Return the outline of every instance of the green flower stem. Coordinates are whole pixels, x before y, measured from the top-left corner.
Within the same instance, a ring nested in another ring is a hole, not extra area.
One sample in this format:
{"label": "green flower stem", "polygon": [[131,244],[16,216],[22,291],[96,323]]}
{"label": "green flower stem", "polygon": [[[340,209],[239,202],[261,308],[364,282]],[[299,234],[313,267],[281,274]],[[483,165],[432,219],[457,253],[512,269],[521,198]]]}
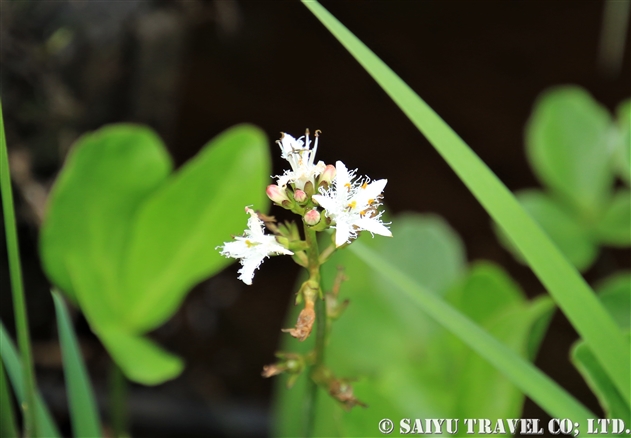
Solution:
{"label": "green flower stem", "polygon": [[3,120],[2,107],[0,102],[0,191],[2,195],[2,203],[4,218],[9,267],[17,335],[20,353],[24,370],[24,386],[26,393],[25,401],[22,405],[24,416],[24,433],[25,437],[38,436],[37,426],[34,415],[35,395],[34,367],[32,358],[28,322],[24,292],[16,226],[14,207],[8,160],[8,155]]}
{"label": "green flower stem", "polygon": [[315,309],[316,315],[316,339],[314,364],[311,368],[309,373],[310,379],[307,391],[306,416],[306,431],[305,436],[309,437],[313,436],[314,431],[317,395],[318,391],[318,386],[313,377],[324,363],[324,353],[325,347],[327,326],[326,321],[326,309],[321,285],[320,262],[320,256],[317,238],[316,231],[304,223],[304,229],[306,240],[309,245],[307,252],[309,262],[308,267],[309,277],[309,281],[318,284],[318,293],[316,297]]}

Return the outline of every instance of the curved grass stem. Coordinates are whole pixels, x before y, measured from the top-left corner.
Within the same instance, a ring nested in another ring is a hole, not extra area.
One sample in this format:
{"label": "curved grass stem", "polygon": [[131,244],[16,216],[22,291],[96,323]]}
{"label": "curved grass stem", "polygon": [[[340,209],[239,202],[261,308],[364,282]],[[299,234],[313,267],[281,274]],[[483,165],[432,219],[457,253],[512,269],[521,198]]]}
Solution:
{"label": "curved grass stem", "polygon": [[24,291],[15,217],[13,198],[8,161],[8,155],[5,135],[1,102],[0,104],[0,190],[2,197],[2,202],[11,285],[18,343],[24,370],[24,386],[26,393],[25,401],[22,405],[24,417],[24,437],[39,436],[35,419],[35,388],[34,367],[32,357]]}

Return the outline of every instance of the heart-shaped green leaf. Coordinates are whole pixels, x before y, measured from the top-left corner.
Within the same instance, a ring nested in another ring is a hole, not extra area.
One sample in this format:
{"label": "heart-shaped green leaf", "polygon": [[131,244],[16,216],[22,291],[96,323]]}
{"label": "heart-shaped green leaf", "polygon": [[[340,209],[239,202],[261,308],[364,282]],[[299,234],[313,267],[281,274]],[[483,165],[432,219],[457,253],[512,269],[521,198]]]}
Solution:
{"label": "heart-shaped green leaf", "polygon": [[42,229],[40,246],[45,269],[52,281],[79,303],[92,327],[129,378],[142,383],[154,384],[177,375],[182,367],[181,361],[139,336],[161,324],[173,314],[190,288],[203,279],[212,275],[230,263],[215,248],[233,234],[241,234],[248,219],[242,209],[249,204],[266,211],[269,202],[264,192],[271,170],[266,137],[259,129],[248,125],[234,127],[209,142],[199,154],[171,176],[171,161],[160,139],[148,128],[130,125],[113,125],[82,137],[75,146],[51,194],[49,210]]}
{"label": "heart-shaped green leaf", "polygon": [[613,175],[610,164],[613,151],[610,146],[611,130],[611,119],[609,113],[584,90],[576,87],[562,87],[547,92],[537,101],[526,131],[527,153],[534,171],[542,182],[588,218],[597,215],[600,207],[607,199],[613,182]]}
{"label": "heart-shaped green leaf", "polygon": [[82,267],[94,277],[94,288],[90,294],[101,295],[110,307],[115,307],[115,298],[110,295],[120,291],[120,272],[123,261],[122,257],[129,240],[129,226],[139,205],[167,178],[172,168],[171,160],[162,142],[156,134],[148,128],[132,125],[121,124],[108,126],[80,138],[71,151],[50,195],[48,209],[41,231],[40,242],[40,251],[44,267],[50,279],[73,300],[75,293],[68,267],[68,258],[74,256],[80,261]]}

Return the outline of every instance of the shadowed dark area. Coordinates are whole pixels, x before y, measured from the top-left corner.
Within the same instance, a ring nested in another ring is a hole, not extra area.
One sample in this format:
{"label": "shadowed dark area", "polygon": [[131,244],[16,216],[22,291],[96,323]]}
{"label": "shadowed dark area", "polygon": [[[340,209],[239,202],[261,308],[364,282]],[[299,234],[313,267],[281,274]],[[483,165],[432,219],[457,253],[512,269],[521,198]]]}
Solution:
{"label": "shadowed dark area", "polygon": [[[339,159],[375,179],[388,178],[384,201],[389,215],[404,211],[431,212],[442,215],[465,241],[469,261],[487,258],[503,266],[531,298],[545,291],[529,269],[519,264],[497,242],[488,215],[435,150],[351,56],[299,1],[217,1],[211,2],[2,2],[1,58],[2,101],[14,179],[21,252],[39,383],[65,433],[70,434],[52,303],[37,255],[38,212],[71,143],[82,133],[108,123],[124,121],[147,123],[161,134],[179,167],[210,139],[231,125],[246,122],[260,126],[269,136],[276,175],[284,169],[275,141],[283,130],[298,136],[307,128],[322,130],[318,157],[328,163]],[[478,1],[322,1],[323,5],[400,75],[471,147],[511,190],[540,186],[527,163],[522,132],[537,95],[549,87],[566,84],[581,85],[610,110],[631,94],[631,68],[628,46],[620,74],[613,77],[601,74],[596,63],[603,5],[602,1],[552,2]],[[236,278],[236,264],[194,288],[177,314],[152,336],[188,362],[180,378],[153,389],[132,385],[129,397],[133,436],[268,436],[272,381],[260,377],[262,367],[273,360],[288,303],[292,301],[298,269],[289,259],[269,259],[256,274],[253,286],[246,286]],[[578,337],[562,314],[556,314],[535,364],[598,414],[599,404],[568,359],[568,348]],[[90,372],[104,409],[109,358],[80,316],[78,328]],[[617,270],[631,267],[630,251],[606,247],[585,278],[592,284]],[[6,253],[2,250],[0,312],[4,324],[12,330],[13,323]],[[541,409],[528,400],[523,417],[548,419]],[[270,214],[286,219],[285,212],[273,207]]]}

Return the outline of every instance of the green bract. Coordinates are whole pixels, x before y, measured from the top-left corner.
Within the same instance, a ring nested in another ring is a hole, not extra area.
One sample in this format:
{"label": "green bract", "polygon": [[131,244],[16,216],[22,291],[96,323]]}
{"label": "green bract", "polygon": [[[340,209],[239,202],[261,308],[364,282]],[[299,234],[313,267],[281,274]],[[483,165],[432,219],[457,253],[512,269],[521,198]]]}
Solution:
{"label": "green bract", "polygon": [[94,331],[129,378],[145,384],[156,384],[176,376],[182,369],[182,362],[142,336],[163,323],[175,312],[190,287],[229,264],[215,249],[228,235],[241,233],[245,222],[243,209],[247,204],[263,210],[269,205],[264,191],[271,170],[266,137],[257,127],[242,125],[229,129],[204,146],[200,153],[173,174],[172,162],[163,143],[151,129],[141,126],[122,124],[106,127],[84,136],[77,141],[51,193],[48,210],[41,232],[40,251],[45,270],[52,281],[80,306]]}

